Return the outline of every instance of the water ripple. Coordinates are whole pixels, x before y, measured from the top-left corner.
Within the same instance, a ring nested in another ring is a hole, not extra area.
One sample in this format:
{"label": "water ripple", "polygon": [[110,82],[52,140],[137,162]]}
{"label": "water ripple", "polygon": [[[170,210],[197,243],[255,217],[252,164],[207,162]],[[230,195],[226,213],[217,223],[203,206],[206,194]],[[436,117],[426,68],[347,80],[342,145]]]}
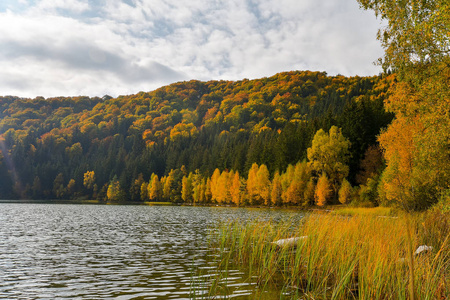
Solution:
{"label": "water ripple", "polygon": [[[189,299],[193,282],[204,279],[194,276],[194,271],[203,268],[208,271],[208,254],[206,241],[207,229],[220,219],[243,218],[251,218],[262,214],[246,210],[184,207],[110,206],[81,205],[29,204],[0,204],[0,298],[19,299]],[[242,283],[243,274],[235,271],[226,283],[237,291],[231,297],[241,297],[248,296],[250,289]],[[206,293],[206,287],[198,286],[196,294]]]}

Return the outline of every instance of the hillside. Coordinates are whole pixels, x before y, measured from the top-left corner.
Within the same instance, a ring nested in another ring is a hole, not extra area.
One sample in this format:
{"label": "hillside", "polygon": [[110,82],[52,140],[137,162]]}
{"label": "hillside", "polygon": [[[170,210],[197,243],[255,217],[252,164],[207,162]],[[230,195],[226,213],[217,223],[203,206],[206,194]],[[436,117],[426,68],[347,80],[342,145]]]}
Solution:
{"label": "hillside", "polygon": [[[68,97],[27,99],[9,96],[0,97],[0,183],[0,198],[46,199],[92,197],[92,188],[96,185],[95,198],[105,197],[109,183],[114,179],[118,181],[128,200],[141,200],[132,192],[135,181],[149,181],[151,174],[166,175],[173,169],[181,169],[210,176],[217,167],[221,170],[231,169],[245,175],[253,163],[266,164],[271,175],[277,170],[284,171],[288,166],[306,158],[306,151],[318,129],[328,130],[334,124],[342,129],[342,134],[351,141],[350,181],[355,184],[361,161],[368,146],[376,144],[376,135],[391,122],[393,115],[385,112],[383,104],[393,80],[393,76],[358,77],[330,76],[319,72],[295,71],[255,80],[202,82],[194,81],[176,83],[151,92],[113,98]],[[95,178],[87,185],[85,173],[94,170]]]}

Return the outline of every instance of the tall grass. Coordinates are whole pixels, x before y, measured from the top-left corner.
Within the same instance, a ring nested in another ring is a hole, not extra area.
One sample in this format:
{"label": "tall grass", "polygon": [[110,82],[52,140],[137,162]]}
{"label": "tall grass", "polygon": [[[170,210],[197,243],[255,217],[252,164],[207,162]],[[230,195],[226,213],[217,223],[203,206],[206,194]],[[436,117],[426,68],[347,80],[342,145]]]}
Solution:
{"label": "tall grass", "polygon": [[[217,251],[217,260],[218,268],[225,270],[238,267],[249,272],[250,276],[254,276],[261,289],[278,289],[284,291],[280,298],[292,298],[301,297],[313,299],[450,299],[450,242],[448,225],[450,216],[442,214],[425,214],[408,216],[409,222],[404,215],[397,218],[381,218],[371,215],[347,217],[332,214],[324,215],[311,214],[298,223],[291,222],[256,221],[244,224],[235,221],[223,224],[218,228],[211,240],[212,245]],[[307,236],[298,241],[294,247],[280,247],[272,242],[285,238]],[[424,244],[434,247],[432,252],[416,256],[412,253],[418,246]]]}

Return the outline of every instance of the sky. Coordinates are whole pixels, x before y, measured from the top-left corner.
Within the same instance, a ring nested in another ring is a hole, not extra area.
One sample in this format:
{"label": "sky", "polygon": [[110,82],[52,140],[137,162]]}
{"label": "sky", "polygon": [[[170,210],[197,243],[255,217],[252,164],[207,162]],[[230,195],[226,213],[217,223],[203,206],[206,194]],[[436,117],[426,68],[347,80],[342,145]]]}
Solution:
{"label": "sky", "polygon": [[1,0],[0,8],[0,95],[13,95],[22,97],[93,96],[134,94],[140,91],[149,91],[174,82],[194,79],[201,80],[235,80],[260,78],[271,76],[279,72],[297,70],[325,71],[330,75],[361,76],[376,75],[382,70],[373,64],[384,53],[375,36],[381,25],[372,12],[361,10],[356,0]]}

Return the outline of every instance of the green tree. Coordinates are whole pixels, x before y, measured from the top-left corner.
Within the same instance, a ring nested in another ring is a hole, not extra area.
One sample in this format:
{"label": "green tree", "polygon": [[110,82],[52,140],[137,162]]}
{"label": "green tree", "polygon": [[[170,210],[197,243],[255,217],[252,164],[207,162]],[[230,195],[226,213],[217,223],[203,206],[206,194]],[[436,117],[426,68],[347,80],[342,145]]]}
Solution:
{"label": "green tree", "polygon": [[59,173],[56,177],[53,183],[53,192],[55,196],[55,197],[60,199],[64,197],[66,193],[66,189],[64,185],[64,178],[62,173]]}
{"label": "green tree", "polygon": [[136,178],[130,188],[130,196],[132,201],[140,201],[141,199],[141,187],[144,182],[143,174],[141,173],[139,173],[138,178]]}
{"label": "green tree", "polygon": [[145,182],[144,181],[141,185],[140,192],[140,197],[141,201],[145,202],[146,201],[149,199],[148,192],[148,184]]}

